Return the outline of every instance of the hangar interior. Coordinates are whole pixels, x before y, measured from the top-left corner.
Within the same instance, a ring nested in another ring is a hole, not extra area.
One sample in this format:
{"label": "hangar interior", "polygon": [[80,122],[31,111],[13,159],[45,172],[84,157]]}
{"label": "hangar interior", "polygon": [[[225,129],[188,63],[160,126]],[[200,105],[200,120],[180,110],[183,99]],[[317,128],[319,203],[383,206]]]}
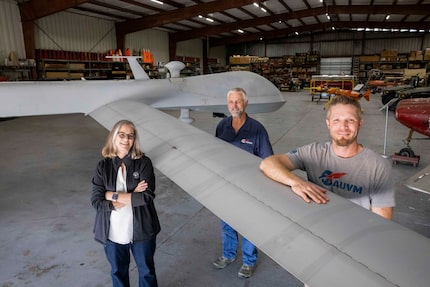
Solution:
{"label": "hangar interior", "polygon": [[[275,153],[285,152],[312,141],[327,141],[324,105],[328,99],[327,88],[351,89],[370,80],[380,80],[429,87],[430,58],[430,1],[365,1],[276,0],[262,1],[198,0],[129,1],[111,0],[97,1],[1,0],[0,8],[0,81],[65,81],[118,79],[126,81],[134,76],[125,62],[105,56],[126,55],[142,55],[142,65],[152,79],[160,79],[168,76],[164,65],[173,59],[187,64],[179,76],[184,77],[229,71],[244,70],[261,74],[278,87],[287,103],[275,113],[250,115],[263,123],[268,131]],[[3,157],[0,169],[0,191],[5,197],[0,201],[1,257],[0,285],[7,286],[105,286],[110,285],[109,268],[101,246],[93,240],[92,228],[94,213],[89,201],[91,178],[108,131],[88,116],[80,114],[20,117],[0,121]],[[246,282],[237,278],[238,262],[231,268],[220,271],[212,270],[211,263],[220,253],[219,219],[164,175],[157,171],[157,207],[162,225],[156,256],[156,265],[160,286],[303,286],[302,282],[262,253],[255,275]],[[427,140],[412,140],[411,147],[420,158],[417,166],[406,162],[393,165],[396,190],[395,222],[426,237],[430,237],[430,198],[428,194],[407,188],[403,183],[430,163],[430,149]],[[383,87],[377,87],[368,100],[360,99],[364,109],[365,124],[358,137],[362,143],[388,158],[403,148],[408,129],[394,119],[393,111],[381,109]],[[196,127],[213,134],[219,120],[210,113],[192,112]],[[131,279],[134,287],[137,283],[137,270],[133,266]],[[178,111],[164,111],[177,117]]]}

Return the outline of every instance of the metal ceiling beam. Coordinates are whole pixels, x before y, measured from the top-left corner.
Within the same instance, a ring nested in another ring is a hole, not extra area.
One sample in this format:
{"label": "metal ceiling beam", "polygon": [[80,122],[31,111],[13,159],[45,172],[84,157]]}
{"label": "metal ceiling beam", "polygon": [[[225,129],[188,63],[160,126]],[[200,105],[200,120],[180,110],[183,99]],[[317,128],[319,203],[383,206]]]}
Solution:
{"label": "metal ceiling beam", "polygon": [[333,23],[326,23],[295,27],[259,33],[251,33],[240,36],[236,35],[232,37],[227,37],[215,39],[210,39],[210,47],[231,44],[237,44],[247,42],[253,42],[260,41],[260,37],[265,41],[269,41],[274,39],[285,38],[294,33],[297,32],[301,33],[306,32],[324,31],[331,30],[333,25],[337,31],[348,28],[370,28],[393,29],[411,29],[422,30],[420,29],[429,30],[430,28],[430,22],[419,23],[415,22],[369,22],[365,21],[355,22],[340,22],[338,21]]}
{"label": "metal ceiling beam", "polygon": [[116,23],[116,29],[118,34],[125,34],[156,27],[175,22],[195,17],[201,14],[205,15],[207,14],[245,6],[253,3],[256,0],[237,0],[233,1],[229,0],[219,0],[197,5],[195,5],[161,13],[134,20],[125,21],[125,22]]}
{"label": "metal ceiling beam", "polygon": [[55,1],[49,0],[31,0],[27,2],[23,2],[18,4],[22,21],[33,21],[40,18],[48,16],[67,9],[72,8],[85,3],[90,2],[89,0],[53,0]]}
{"label": "metal ceiling beam", "polygon": [[[311,16],[324,15],[329,11],[330,14],[404,14],[406,10],[408,14],[415,15],[428,15],[428,11],[430,11],[430,5],[426,4],[420,5],[379,5],[375,6],[361,5],[351,5],[353,6],[343,5],[314,8],[263,17],[235,22],[222,25],[213,26],[202,29],[195,29],[191,31],[176,33],[170,36],[172,40],[178,42],[197,38],[206,37],[245,28],[268,24],[279,21],[286,21],[294,19],[298,19]],[[318,25],[325,25],[322,23]]]}

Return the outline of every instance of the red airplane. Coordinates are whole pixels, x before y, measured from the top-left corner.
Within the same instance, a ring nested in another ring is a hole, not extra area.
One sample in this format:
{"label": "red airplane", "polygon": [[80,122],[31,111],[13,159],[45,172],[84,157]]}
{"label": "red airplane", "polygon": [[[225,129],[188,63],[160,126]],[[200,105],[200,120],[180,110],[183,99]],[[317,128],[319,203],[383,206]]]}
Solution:
{"label": "red airplane", "polygon": [[400,150],[395,156],[414,158],[419,160],[419,157],[415,156],[415,154],[409,145],[410,141],[412,140],[412,136],[413,132],[419,133],[428,137],[430,137],[430,98],[412,98],[410,99],[405,99],[400,101],[397,106],[395,112],[395,118],[401,123],[410,129],[408,137],[405,140],[406,147]]}

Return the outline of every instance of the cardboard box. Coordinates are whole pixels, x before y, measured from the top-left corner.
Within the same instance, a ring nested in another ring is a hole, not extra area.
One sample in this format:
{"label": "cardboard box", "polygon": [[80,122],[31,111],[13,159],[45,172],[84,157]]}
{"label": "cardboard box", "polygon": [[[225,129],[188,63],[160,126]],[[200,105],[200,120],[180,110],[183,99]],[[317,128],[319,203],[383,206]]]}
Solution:
{"label": "cardboard box", "polygon": [[232,64],[250,64],[251,62],[252,57],[250,56],[231,56],[229,60],[229,63]]}
{"label": "cardboard box", "polygon": [[70,74],[67,72],[46,72],[45,74],[45,78],[48,79],[64,79],[68,78],[68,74]]}
{"label": "cardboard box", "polygon": [[80,79],[81,77],[85,77],[83,73],[77,73],[59,72],[46,72],[45,77],[47,79]]}
{"label": "cardboard box", "polygon": [[403,77],[408,78],[412,76],[419,76],[421,78],[425,78],[426,76],[426,70],[425,68],[423,69],[404,69]]}
{"label": "cardboard box", "polygon": [[67,64],[57,63],[45,63],[44,66],[47,69],[67,69]]}
{"label": "cardboard box", "polygon": [[397,50],[383,50],[383,52],[382,50],[380,54],[381,56],[382,57],[397,57],[398,55],[398,54]]}
{"label": "cardboard box", "polygon": [[423,59],[426,60],[430,60],[430,48],[426,48],[423,52]]}
{"label": "cardboard box", "polygon": [[396,62],[398,61],[397,57],[382,57],[381,55],[380,61],[383,62]]}
{"label": "cardboard box", "polygon": [[69,69],[72,70],[81,70],[85,69],[85,64],[81,63],[70,63],[69,65]]}
{"label": "cardboard box", "polygon": [[360,62],[378,62],[380,58],[379,55],[373,55],[371,56],[360,56],[359,59]]}
{"label": "cardboard box", "polygon": [[69,78],[72,79],[80,79],[84,77],[84,73],[69,73]]}

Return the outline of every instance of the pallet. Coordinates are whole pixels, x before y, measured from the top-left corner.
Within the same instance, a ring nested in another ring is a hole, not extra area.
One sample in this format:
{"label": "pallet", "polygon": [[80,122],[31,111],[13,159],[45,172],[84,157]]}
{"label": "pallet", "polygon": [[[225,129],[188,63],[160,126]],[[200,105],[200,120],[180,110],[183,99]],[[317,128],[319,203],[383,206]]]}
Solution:
{"label": "pallet", "polygon": [[404,163],[411,164],[415,167],[416,167],[419,165],[420,157],[419,155],[413,156],[415,157],[404,156],[400,155],[396,153],[397,154],[392,155],[391,157],[394,164],[400,163]]}

